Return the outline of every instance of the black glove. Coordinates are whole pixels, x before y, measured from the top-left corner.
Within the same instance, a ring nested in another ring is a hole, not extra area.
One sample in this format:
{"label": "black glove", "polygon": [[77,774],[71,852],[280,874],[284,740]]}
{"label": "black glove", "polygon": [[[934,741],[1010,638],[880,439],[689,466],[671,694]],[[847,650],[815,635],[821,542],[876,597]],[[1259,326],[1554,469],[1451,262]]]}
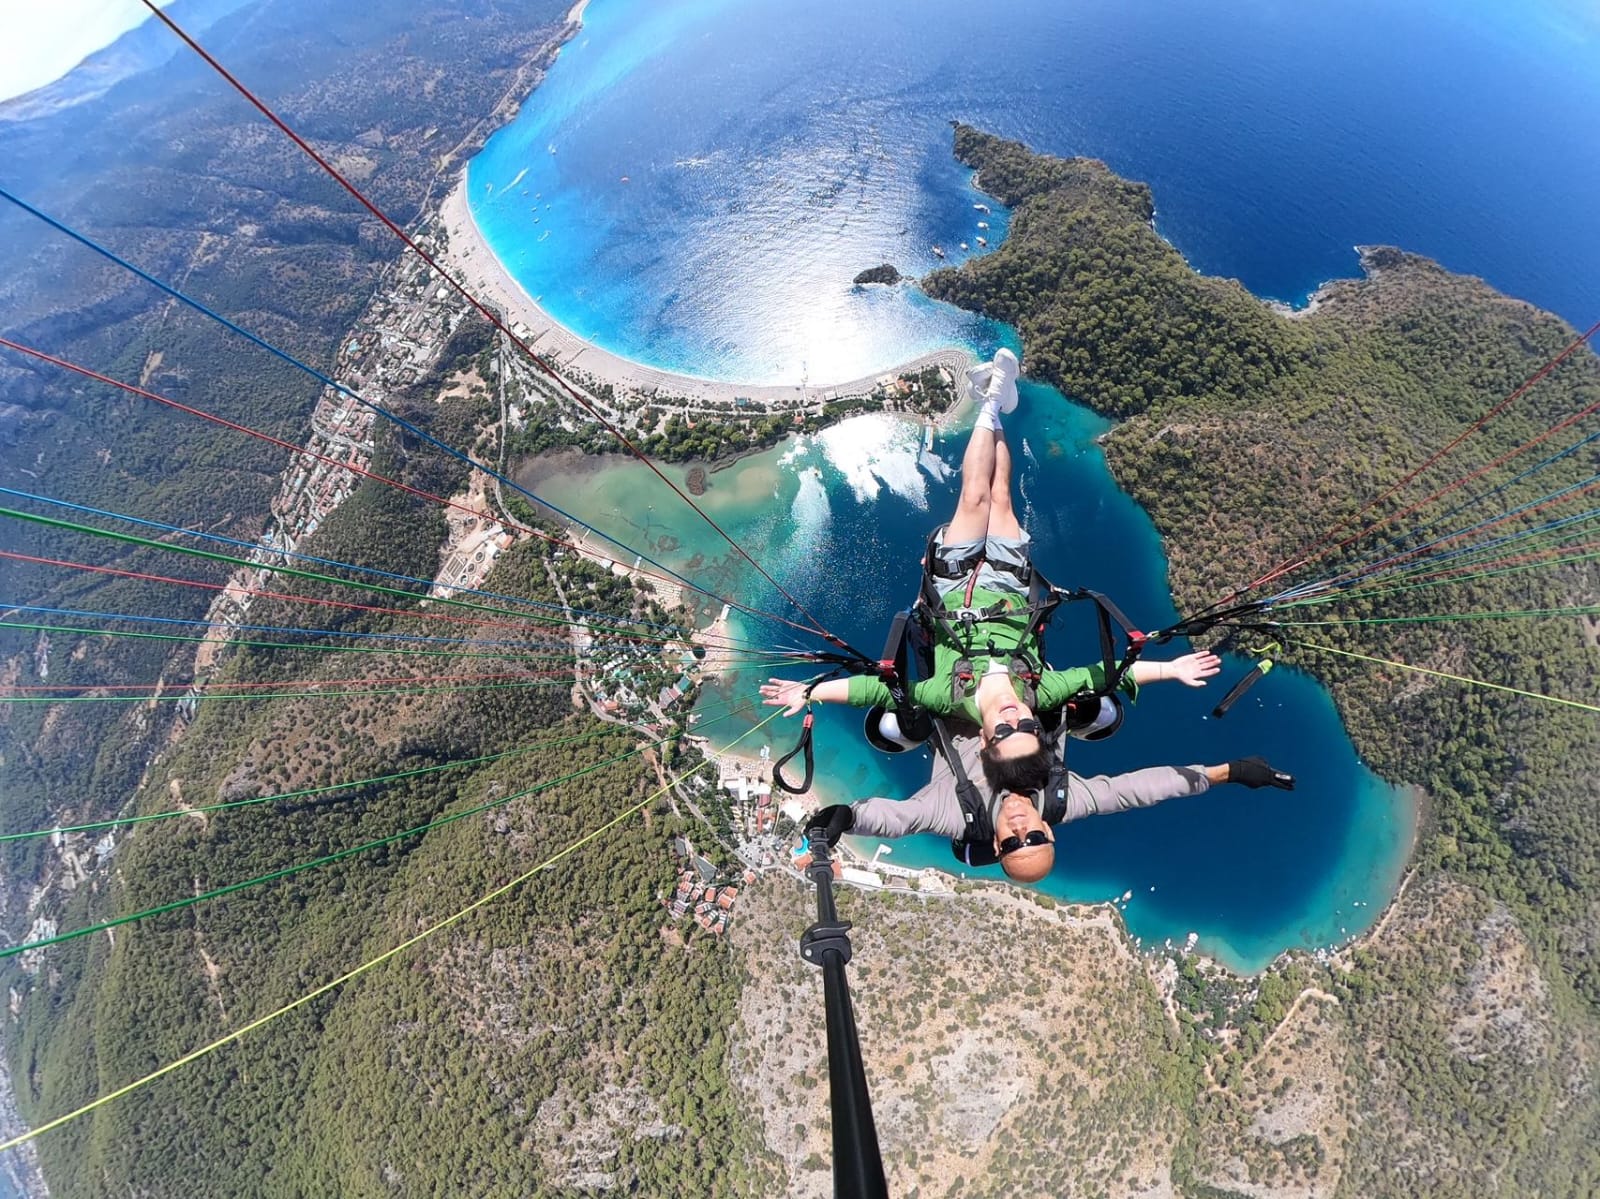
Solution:
{"label": "black glove", "polygon": [[1295,780],[1293,776],[1275,769],[1261,756],[1254,756],[1228,762],[1229,781],[1254,789],[1269,786],[1291,791],[1295,789]]}
{"label": "black glove", "polygon": [[806,828],[806,837],[809,842],[825,842],[830,849],[835,846],[842,835],[854,828],[853,808],[846,804],[834,804],[819,810],[809,818]]}

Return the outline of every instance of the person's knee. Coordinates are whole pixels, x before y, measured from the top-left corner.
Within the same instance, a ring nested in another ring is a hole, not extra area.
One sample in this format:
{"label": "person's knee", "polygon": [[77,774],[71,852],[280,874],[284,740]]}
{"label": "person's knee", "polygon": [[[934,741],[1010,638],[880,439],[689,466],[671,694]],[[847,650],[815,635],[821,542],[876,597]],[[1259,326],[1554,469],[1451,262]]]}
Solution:
{"label": "person's knee", "polygon": [[958,515],[973,517],[987,515],[991,506],[991,491],[987,484],[964,483],[958,499],[957,508]]}

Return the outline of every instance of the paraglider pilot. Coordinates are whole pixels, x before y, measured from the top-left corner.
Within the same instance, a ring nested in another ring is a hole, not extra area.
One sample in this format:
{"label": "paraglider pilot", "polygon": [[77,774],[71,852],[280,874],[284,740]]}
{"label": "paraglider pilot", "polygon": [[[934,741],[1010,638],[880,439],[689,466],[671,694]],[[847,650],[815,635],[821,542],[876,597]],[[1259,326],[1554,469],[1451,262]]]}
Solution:
{"label": "paraglider pilot", "polygon": [[[1120,706],[1107,694],[1106,665],[1046,670],[1040,661],[1040,633],[1028,595],[1033,575],[1028,534],[1019,525],[1011,495],[1012,458],[1000,418],[1016,408],[1018,363],[1011,350],[1001,349],[993,361],[968,371],[969,388],[980,409],[961,464],[961,489],[953,517],[932,536],[926,570],[938,601],[931,672],[911,689],[915,706],[976,729],[968,745],[998,803],[993,805],[994,851],[1010,876],[1031,882],[1047,873],[1053,860],[1050,824],[1098,811],[1121,810],[1199,792],[1222,781],[1293,788],[1293,780],[1256,759],[1214,767],[1164,768],[1091,781],[1070,775],[1066,814],[1047,822],[1031,797],[1062,773],[1058,751],[1040,719],[1087,695],[1101,697],[1087,727],[1090,734],[1109,731],[1120,718]],[[882,709],[893,700],[886,684],[867,674],[815,684],[773,678],[760,688],[765,703],[795,714],[810,701]],[[880,837],[946,827],[947,805],[938,799],[941,771],[950,765],[940,758],[933,782],[908,803],[872,799],[855,805],[856,816],[882,826],[855,830]],[[1217,655],[1197,651],[1169,661],[1134,661],[1117,686],[1131,701],[1141,684],[1172,680],[1197,688],[1221,669]],[[891,741],[896,736],[892,711],[880,728]],[[883,814],[882,807],[909,810]]]}
{"label": "paraglider pilot", "polygon": [[[1086,777],[1063,771],[1056,803],[1043,803],[1032,794],[1011,791],[997,794],[988,803],[991,839],[974,841],[958,791],[958,776],[941,754],[935,754],[932,780],[906,800],[871,798],[822,808],[807,823],[809,837],[823,836],[832,847],[843,833],[884,838],[934,832],[951,838],[956,857],[972,867],[999,863],[1008,876],[1018,882],[1036,882],[1049,874],[1054,865],[1055,825],[1086,817],[1151,806],[1169,799],[1199,795],[1220,784],[1235,783],[1254,788],[1269,786],[1293,790],[1294,777],[1274,769],[1261,757],[1252,757],[1217,765],[1157,766],[1113,776]],[[954,737],[959,769],[970,776],[978,763],[981,735],[974,730]]]}

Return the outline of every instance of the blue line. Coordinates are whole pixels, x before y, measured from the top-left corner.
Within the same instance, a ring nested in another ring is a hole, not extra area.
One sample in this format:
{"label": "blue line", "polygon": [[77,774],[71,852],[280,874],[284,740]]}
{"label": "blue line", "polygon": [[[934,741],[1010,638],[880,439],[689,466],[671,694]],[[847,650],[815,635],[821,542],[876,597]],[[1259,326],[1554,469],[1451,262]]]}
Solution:
{"label": "blue line", "polygon": [[[74,240],[134,274],[171,297],[219,323],[247,340],[471,467],[491,476],[520,494],[595,534],[616,547],[650,564],[697,592],[741,610],[770,619],[783,619],[724,598],[703,588],[654,559],[610,536],[524,488],[492,467],[481,464],[381,406],[366,400],[342,384],[126,260],[93,240],[33,206],[0,186],[0,196]],[[825,635],[820,629],[811,631]]]}
{"label": "blue line", "polygon": [[[365,573],[431,588],[433,581],[272,547],[223,535],[195,530],[100,509],[81,504],[0,486],[0,494],[11,496],[167,532],[208,540],[254,551],[260,551],[330,567]],[[462,587],[462,593],[500,601],[531,606],[541,610],[594,617],[609,622],[670,631],[680,636],[685,635],[681,626],[635,621],[625,621],[614,614],[562,606]],[[273,570],[270,564],[262,563],[262,569]],[[415,598],[428,598],[425,591]]]}
{"label": "blue line", "polygon": [[[1534,500],[1529,501],[1504,513],[1487,518],[1456,532],[1445,534],[1410,550],[1404,551],[1407,564],[1430,559],[1414,557],[1419,553],[1447,541],[1467,536],[1487,526],[1520,514],[1530,509],[1573,493],[1600,481],[1600,472],[1586,479]],[[1374,565],[1374,570],[1380,569],[1393,561],[1392,557]]]}
{"label": "blue line", "polygon": [[1388,570],[1374,570],[1366,574],[1332,584],[1326,580],[1293,588],[1264,602],[1271,604],[1283,603],[1288,598],[1297,599],[1320,592],[1345,590],[1397,571],[1427,564],[1438,565],[1464,555],[1487,552],[1504,545],[1543,533],[1571,526],[1600,516],[1600,507],[1474,545],[1462,547],[1427,558],[1394,563]]}
{"label": "blue line", "polygon": [[[462,645],[517,649],[543,648],[564,650],[567,655],[582,656],[570,646],[558,643],[528,642],[484,641],[377,632],[353,632],[292,626],[274,626],[239,624],[221,624],[224,629],[270,633],[280,635],[313,635],[358,638],[415,641],[447,645]],[[129,614],[12,603],[0,601],[0,612],[32,612],[117,620],[209,627],[222,623],[214,621]]]}
{"label": "blue line", "polygon": [[[1390,537],[1362,563],[1349,569],[1361,569],[1382,564],[1394,555],[1389,552],[1402,549],[1408,541],[1417,538],[1454,516],[1496,495],[1600,439],[1600,430],[1554,454],[1494,488],[1462,502],[1452,509],[1422,525]],[[1523,508],[1541,503],[1570,491],[1569,487],[1552,492],[1524,504]],[[1588,482],[1600,477],[1595,475]],[[1417,548],[1426,549],[1426,545]]]}

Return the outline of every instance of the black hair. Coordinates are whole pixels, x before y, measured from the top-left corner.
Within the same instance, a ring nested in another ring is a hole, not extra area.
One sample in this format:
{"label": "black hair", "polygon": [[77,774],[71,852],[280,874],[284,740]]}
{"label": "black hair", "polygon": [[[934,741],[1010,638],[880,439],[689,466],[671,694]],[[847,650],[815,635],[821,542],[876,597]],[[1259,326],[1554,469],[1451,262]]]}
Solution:
{"label": "black hair", "polygon": [[998,794],[1013,792],[1031,793],[1040,791],[1047,785],[1055,758],[1054,747],[1041,737],[1037,749],[1030,754],[1009,758],[998,758],[996,751],[999,743],[992,743],[984,747],[980,754],[980,760],[985,777],[991,788]]}

